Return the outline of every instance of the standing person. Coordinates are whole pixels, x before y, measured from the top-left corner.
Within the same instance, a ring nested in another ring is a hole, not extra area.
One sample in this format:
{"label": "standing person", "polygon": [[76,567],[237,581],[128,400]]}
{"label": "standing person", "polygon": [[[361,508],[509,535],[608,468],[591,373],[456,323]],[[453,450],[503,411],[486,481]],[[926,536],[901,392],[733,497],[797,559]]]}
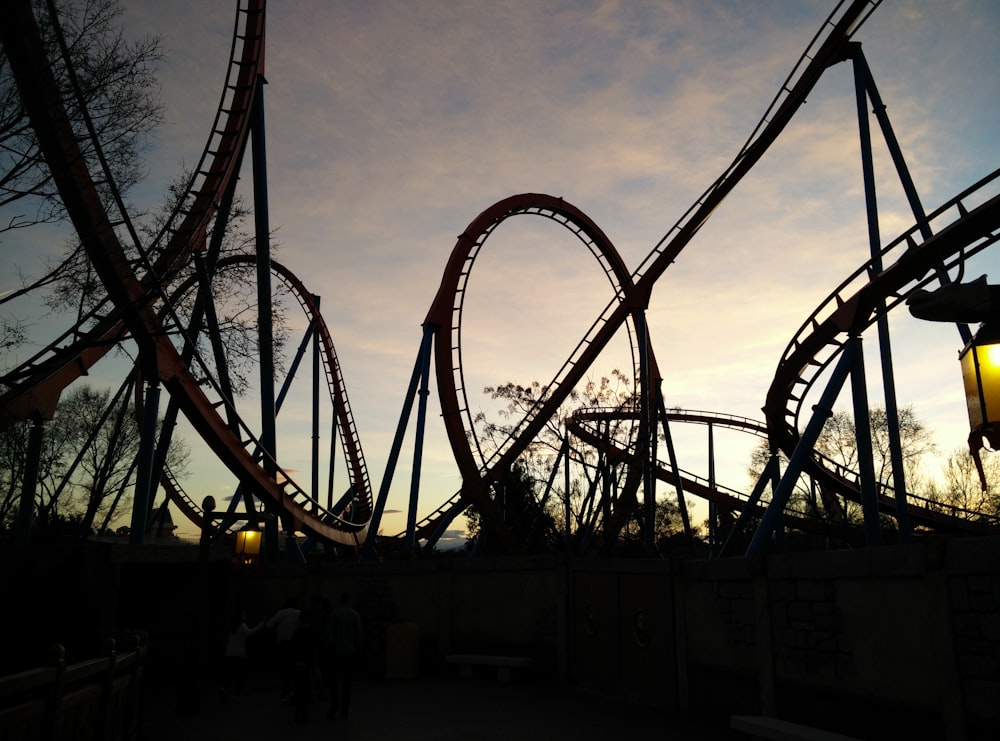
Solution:
{"label": "standing person", "polygon": [[313,606],[310,611],[317,648],[318,685],[327,688],[331,705],[336,705],[336,682],[333,667],[333,653],[330,626],[332,607],[330,600],[322,596],[315,596],[313,602]]}
{"label": "standing person", "polygon": [[317,670],[317,661],[318,647],[315,629],[310,611],[301,611],[299,623],[292,637],[290,647],[292,652],[294,672],[292,702],[294,710],[293,721],[298,723],[305,722],[308,717],[308,708],[312,695],[313,677]]}
{"label": "standing person", "polygon": [[237,610],[234,614],[226,640],[223,673],[223,680],[220,690],[220,699],[225,705],[230,688],[234,689],[237,697],[241,696],[245,669],[247,639],[265,628],[263,619],[253,629],[248,626],[247,615],[244,610]]}
{"label": "standing person", "polygon": [[292,638],[299,624],[300,616],[297,600],[293,597],[289,597],[286,601],[285,606],[273,614],[266,624],[268,629],[275,629],[276,652],[281,680],[281,698],[289,698],[292,688],[294,665],[294,657],[292,649]]}
{"label": "standing person", "polygon": [[353,673],[363,648],[363,631],[361,617],[351,606],[351,594],[343,593],[339,604],[330,614],[328,626],[330,648],[332,652],[332,663],[333,682],[330,689],[331,704],[328,713],[329,719],[339,712],[341,718],[347,718],[351,701]]}

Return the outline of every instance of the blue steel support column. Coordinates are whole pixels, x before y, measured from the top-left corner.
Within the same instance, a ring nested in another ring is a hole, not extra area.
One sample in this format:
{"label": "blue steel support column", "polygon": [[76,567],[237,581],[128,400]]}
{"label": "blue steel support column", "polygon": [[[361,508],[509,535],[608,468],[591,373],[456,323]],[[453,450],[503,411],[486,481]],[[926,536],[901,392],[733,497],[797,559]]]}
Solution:
{"label": "blue steel support column", "polygon": [[[239,428],[239,418],[235,412],[234,397],[225,346],[222,341],[218,318],[214,302],[210,294],[211,273],[206,263],[199,254],[195,252],[194,259],[194,265],[200,281],[199,294],[204,290],[205,299],[201,304],[213,354],[220,393],[225,402],[226,417],[229,428],[238,434]],[[190,347],[192,357],[194,352],[194,344]]]}
{"label": "blue steel support column", "polygon": [[[568,437],[564,436],[564,439],[558,451],[552,468],[549,475],[539,506],[540,510],[544,512],[553,487],[559,468],[560,462],[566,457],[566,465],[568,466],[569,443]],[[541,527],[542,519],[538,514],[532,521],[532,524],[528,539],[529,547],[537,539],[537,535]]]}
{"label": "blue steel support column", "polygon": [[599,449],[598,454],[599,458],[594,477],[590,481],[587,492],[581,505],[581,515],[578,521],[579,526],[577,532],[577,547],[580,552],[585,552],[592,532],[594,528],[595,506],[595,500],[597,496],[597,488],[601,484],[600,465],[600,457],[602,453]]}
{"label": "blue steel support column", "polygon": [[433,549],[446,532],[451,523],[466,509],[467,503],[461,498],[451,504],[444,514],[439,517],[435,528],[427,539],[427,548]]}
{"label": "blue steel support column", "polygon": [[158,384],[151,384],[146,389],[140,435],[140,442],[135,489],[132,510],[130,544],[141,544],[144,539],[147,521],[147,513],[155,485],[152,476],[152,471],[156,447],[156,434],[158,417],[160,388]]}
{"label": "blue steel support column", "polygon": [[610,555],[616,550],[610,540],[608,531],[613,512],[611,479],[612,473],[612,466],[609,459],[610,441],[610,421],[605,421],[602,436],[602,452],[599,458],[599,467],[596,475],[601,481],[597,510],[600,514],[606,552]]}
{"label": "blue steel support column", "polygon": [[[656,412],[658,404],[651,409],[650,432],[649,436],[650,442],[650,473],[651,481],[650,528],[653,540],[650,555],[659,555],[656,534],[656,492],[658,484],[656,473],[659,463],[659,438],[657,424]],[[662,392],[658,383],[656,389],[657,396]]]}
{"label": "blue steel support column", "polygon": [[650,440],[651,434],[652,383],[649,374],[649,364],[646,317],[644,311],[635,311],[634,319],[640,356],[640,406],[639,447],[637,451],[641,457],[643,492],[643,509],[645,525],[643,529],[643,548],[650,554],[655,548],[654,526],[655,522],[655,490],[653,484],[653,477]]}
{"label": "blue steel support column", "polygon": [[[312,346],[313,351],[312,376],[312,447],[311,486],[313,499],[318,505],[320,500],[319,479],[319,448],[320,434],[319,430],[320,384],[320,343],[319,332],[314,330]],[[320,296],[312,295],[318,311],[320,307]],[[336,409],[332,414],[336,417]],[[313,324],[317,321],[314,317]]]}
{"label": "blue steel support column", "polygon": [[376,537],[398,460],[409,419],[412,410],[423,368],[429,364],[433,338],[436,329],[424,324],[422,341],[417,355],[393,441],[387,461],[379,491],[374,503],[373,512],[368,534],[361,553],[362,559],[372,559],[375,555]]}
{"label": "blue steel support column", "polygon": [[565,543],[567,550],[570,550],[572,543],[572,530],[570,498],[571,477],[570,466],[570,457],[569,436],[568,431],[564,434],[564,445],[566,449],[566,455],[564,469],[564,519]]}
{"label": "blue steel support column", "polygon": [[781,523],[785,507],[809,456],[827,419],[832,415],[833,406],[848,376],[853,368],[858,349],[859,338],[853,336],[844,344],[841,356],[818,403],[813,408],[813,413],[790,459],[787,467],[776,489],[761,521],[746,551],[746,555],[751,555],[763,549],[771,535]]}
{"label": "blue steel support column", "polygon": [[[771,473],[771,483],[772,497],[776,491],[781,481],[780,459],[776,461]],[[785,541],[784,512],[783,511],[778,526],[775,531],[775,542],[779,547],[783,545]]]}
{"label": "blue steel support column", "polygon": [[851,372],[851,381],[855,427],[866,545],[878,545],[881,541],[881,529],[879,520],[877,491],[878,483],[876,479],[873,458],[869,412],[862,346],[860,336],[854,340],[856,344],[855,358]]}
{"label": "blue steel support column", "polygon": [[667,447],[669,463],[674,479],[679,509],[685,534],[688,539],[694,538],[692,530],[678,464],[667,417],[664,400],[661,392],[659,398],[661,426]]}
{"label": "blue steel support column", "polygon": [[[415,433],[412,472],[404,552],[408,556],[412,556],[415,546],[415,534],[422,461],[422,454],[426,419],[427,403],[429,395],[429,374],[431,354],[430,349],[430,342],[425,338],[426,350],[420,353],[420,381],[417,420]],[[427,333],[427,337],[433,337],[433,333]]]}
{"label": "blue steel support column", "polygon": [[[877,308],[877,323],[887,426],[900,541],[909,543],[911,532],[906,496],[907,492],[899,425],[899,418],[886,304],[883,299]],[[860,137],[863,177],[865,192],[870,252],[875,273],[882,272],[881,250],[876,189],[870,130],[867,111],[867,91],[870,75],[859,44],[852,46],[852,56]]]}
{"label": "blue steel support column", "polygon": [[335,413],[331,416],[330,437],[330,445],[329,464],[327,474],[327,484],[326,503],[327,509],[333,508],[334,497],[335,460],[338,436],[338,421],[337,414]]}
{"label": "blue steel support column", "polygon": [[[881,127],[884,138],[912,212],[919,226],[922,235],[925,240],[933,235],[911,176],[907,167],[899,144],[887,115],[885,106],[873,78],[868,70],[866,61],[859,42],[850,46],[853,57],[865,66],[865,82],[873,107],[873,111]],[[956,326],[961,338],[963,346],[971,340],[972,334],[967,325],[958,322]],[[944,270],[937,269],[936,272],[941,285],[947,285],[952,281]]]}
{"label": "blue steel support column", "polygon": [[764,491],[772,479],[777,468],[779,459],[777,454],[772,454],[760,475],[746,503],[743,507],[737,520],[716,556],[721,558],[729,553],[734,542],[742,533],[752,513],[756,511],[756,507]]}
{"label": "blue steel support column", "polygon": [[260,402],[261,406],[261,427],[260,440],[263,451],[264,470],[272,477],[276,477],[276,439],[274,373],[273,322],[270,259],[270,235],[268,203],[264,102],[264,80],[261,76],[256,83],[258,87],[252,117],[252,143],[253,187],[257,280]]}
{"label": "blue steel support column", "polygon": [[[264,78],[259,76],[253,107],[251,132],[252,140],[253,188],[257,276],[260,408],[261,418],[260,444],[264,472],[273,479],[277,479],[273,339],[273,317],[271,300],[270,251],[264,104]],[[291,524],[282,517],[281,528],[276,524],[265,528],[265,549],[270,560],[278,561],[280,548],[277,535],[279,530],[291,530]],[[285,513],[279,508],[279,517]]]}
{"label": "blue steel support column", "polygon": [[[714,426],[712,422],[707,423],[708,451],[708,474],[709,488],[714,491],[716,487],[715,456],[714,449]],[[718,511],[716,503],[712,500],[708,501],[709,511],[709,537],[710,555],[719,548],[718,537]]]}

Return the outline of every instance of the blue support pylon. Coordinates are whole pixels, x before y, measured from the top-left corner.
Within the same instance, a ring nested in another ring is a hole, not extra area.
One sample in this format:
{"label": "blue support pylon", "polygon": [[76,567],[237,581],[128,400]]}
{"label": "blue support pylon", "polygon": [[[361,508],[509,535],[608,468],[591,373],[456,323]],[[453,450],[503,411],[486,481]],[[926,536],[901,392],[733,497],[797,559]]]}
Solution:
{"label": "blue support pylon", "polygon": [[[899,535],[901,542],[909,542],[911,530],[906,495],[907,491],[900,436],[897,398],[886,303],[883,299],[878,306],[877,325],[888,437],[894,489],[896,496],[896,513]],[[865,193],[870,252],[873,270],[877,273],[882,271],[881,246],[871,133],[867,115],[868,89],[875,88],[859,43],[851,46],[854,73],[863,178]],[[898,170],[907,172],[900,153],[896,162]],[[887,117],[882,128],[891,134]],[[865,422],[868,420],[866,403]],[[900,179],[908,181],[908,176]]]}
{"label": "blue support pylon", "polygon": [[[435,331],[430,325],[424,325],[422,339],[414,365],[379,491],[374,504],[372,517],[368,535],[361,549],[361,559],[370,561],[376,557],[377,534],[399,457],[415,399],[419,388],[426,387],[430,358]],[[410,512],[408,512],[408,529],[412,528],[409,521],[414,520],[416,504],[411,482]],[[422,446],[425,414],[419,414],[421,428],[418,432],[417,443]],[[415,450],[415,466],[422,457],[422,448],[418,446]],[[426,395],[420,401],[425,408],[426,402]]]}
{"label": "blue support pylon", "polygon": [[874,466],[869,409],[867,399],[867,388],[861,340],[859,336],[854,341],[855,348],[853,364],[851,368],[851,379],[856,445],[858,460],[865,538],[866,545],[873,546],[881,543],[881,527],[879,522],[877,483]]}
{"label": "blue support pylon", "polygon": [[781,523],[785,507],[804,467],[807,458],[811,453],[826,421],[833,414],[833,406],[845,382],[853,369],[860,338],[852,337],[844,344],[840,358],[818,403],[813,409],[813,413],[794,450],[787,467],[775,491],[762,519],[746,551],[746,555],[752,555],[762,550]]}
{"label": "blue support pylon", "polygon": [[156,434],[158,417],[160,388],[158,384],[151,384],[146,388],[140,435],[140,444],[131,522],[130,544],[142,544],[145,536],[149,506],[155,486],[152,474],[153,465],[156,448]]}

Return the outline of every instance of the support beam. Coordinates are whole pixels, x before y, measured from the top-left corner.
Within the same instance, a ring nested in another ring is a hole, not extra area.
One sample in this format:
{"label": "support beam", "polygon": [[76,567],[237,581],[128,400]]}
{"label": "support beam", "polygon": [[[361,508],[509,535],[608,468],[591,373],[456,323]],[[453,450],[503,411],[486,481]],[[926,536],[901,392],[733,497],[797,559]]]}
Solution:
{"label": "support beam", "polygon": [[146,387],[140,434],[140,444],[131,522],[130,544],[141,544],[145,536],[149,507],[156,484],[152,475],[153,464],[156,448],[156,436],[159,406],[160,386],[156,383]]}
{"label": "support beam", "polygon": [[813,409],[813,413],[792,455],[786,470],[773,494],[764,516],[747,549],[746,555],[753,555],[764,548],[771,536],[780,525],[786,505],[808,458],[812,451],[826,421],[832,414],[833,406],[848,376],[853,368],[860,341],[859,337],[852,337],[844,344],[840,358],[817,405]]}
{"label": "support beam", "polygon": [[[897,522],[901,542],[909,542],[911,532],[906,495],[907,491],[900,436],[898,408],[886,302],[882,299],[877,308],[877,325],[888,437],[897,510]],[[875,89],[860,43],[850,45],[853,65],[860,138],[860,144],[870,250],[873,270],[877,273],[882,272],[881,246],[872,144],[867,109],[869,88]],[[896,164],[903,173],[908,173],[900,152]],[[910,186],[912,192],[911,203],[919,204],[911,181]],[[902,181],[909,182],[908,174],[900,176]],[[926,218],[922,219],[923,228],[927,229]]]}

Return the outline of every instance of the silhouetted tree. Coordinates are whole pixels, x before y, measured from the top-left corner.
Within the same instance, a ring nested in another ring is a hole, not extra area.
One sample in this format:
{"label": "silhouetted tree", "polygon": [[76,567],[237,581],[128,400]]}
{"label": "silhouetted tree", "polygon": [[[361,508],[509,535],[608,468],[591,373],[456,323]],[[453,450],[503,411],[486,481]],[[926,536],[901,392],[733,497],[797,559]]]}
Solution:
{"label": "silhouetted tree", "polygon": [[[255,261],[212,272],[213,301],[221,341],[226,350],[227,369],[236,395],[245,392],[254,380],[259,358]],[[99,303],[107,294],[95,273],[85,252],[71,247],[58,274],[48,287],[43,300],[51,311],[80,317]],[[232,205],[225,225],[218,260],[233,256],[255,255],[255,236],[247,223],[252,213],[238,197]],[[167,201],[140,225],[140,235],[151,245],[185,192],[190,176],[183,174],[170,183]],[[276,377],[284,370],[282,354],[287,346],[289,331],[288,303],[278,302],[272,305],[272,323]],[[172,294],[172,315],[187,329],[198,292],[197,284],[182,294]],[[205,372],[215,374],[215,363],[208,336],[208,322],[202,321],[197,341]],[[183,284],[195,271],[195,262],[191,261],[179,271],[173,282],[175,286]],[[220,223],[217,219],[211,226],[210,239]],[[137,257],[134,249],[126,246],[126,251],[132,258]],[[278,244],[272,240],[270,247],[273,258]]]}
{"label": "silhouetted tree", "polygon": [[[540,500],[563,442],[567,421],[578,410],[595,408],[623,411],[633,410],[638,402],[631,378],[619,369],[597,380],[590,379],[572,392],[564,403],[526,448],[512,472],[517,485],[504,487],[515,492],[531,491],[536,501]],[[566,533],[577,533],[587,514],[587,493],[595,485],[600,453],[590,446],[574,445],[574,473],[567,492],[564,476],[557,476],[545,505],[545,512],[562,542]],[[479,442],[486,456],[503,447],[518,424],[531,409],[546,398],[548,389],[536,381],[526,386],[510,383],[483,389],[493,401],[502,401],[503,406],[492,419],[482,412],[475,418]],[[608,441],[622,449],[628,448],[637,432],[635,419],[624,416],[603,422]],[[657,500],[654,527],[657,540],[676,533],[677,506],[665,500]],[[639,533],[641,512],[634,512],[626,519],[622,537],[627,539]],[[623,480],[628,467],[625,461],[611,467],[613,475]],[[476,533],[478,521],[473,513],[471,531]]]}
{"label": "silhouetted tree", "polygon": [[[517,542],[524,544],[529,551],[549,551],[558,548],[558,535],[553,517],[541,504],[539,498],[539,482],[534,479],[522,461],[517,461],[503,478],[502,485],[499,489],[498,503],[505,525],[509,528]],[[472,506],[466,512],[468,538],[471,541],[478,537],[481,529],[479,512]]]}
{"label": "silhouetted tree", "polygon": [[[162,55],[158,36],[133,41],[126,39],[120,26],[121,6],[118,0],[55,0],[54,5],[69,61],[76,75],[80,96],[74,91],[47,0],[33,0],[33,7],[50,63],[85,159],[92,172],[99,172],[96,145],[87,133],[83,111],[89,116],[116,187],[124,197],[145,175],[140,154],[164,116],[154,69]],[[2,46],[0,49],[0,244],[6,233],[40,224],[63,221],[67,215],[38,144]],[[84,266],[79,282],[94,285],[78,242],[74,242],[59,260],[46,259],[40,277],[33,267],[17,266],[21,285],[15,289],[5,285],[0,304],[47,287]],[[0,348],[8,349],[24,343],[32,326],[22,317],[6,313],[0,316]],[[108,203],[111,185],[105,177],[96,177],[97,186]]]}
{"label": "silhouetted tree", "polygon": [[932,491],[930,498],[956,509],[951,512],[964,518],[975,519],[977,515],[1000,516],[1000,456],[995,453],[984,455],[982,459],[987,486],[984,491],[974,461],[967,447],[957,449],[949,455],[943,467],[943,485],[939,490],[936,486]]}
{"label": "silhouetted tree", "polygon": [[[118,189],[124,194],[144,177],[140,152],[164,116],[154,70],[162,55],[158,36],[131,41],[125,37],[119,22],[123,11],[118,0],[55,0],[54,5],[71,65],[75,71],[82,100],[78,103],[46,0],[33,0],[33,6],[47,54],[86,160],[93,166],[97,161],[96,150],[86,133],[83,110],[87,110]],[[7,59],[0,48],[0,207],[14,206],[25,211],[8,215],[0,225],[0,233],[64,219],[65,211],[22,104]]]}
{"label": "silhouetted tree", "polygon": [[[69,522],[78,528],[78,535],[88,535],[94,528],[97,517],[109,514],[108,509],[123,488],[130,491],[140,437],[134,411],[127,407],[121,416],[117,408],[101,423],[102,417],[111,401],[111,392],[84,385],[72,388],[61,402],[52,421],[46,422],[35,500],[35,520],[40,531],[56,525],[65,528]],[[7,528],[12,524],[20,498],[26,460],[28,424],[22,423],[0,433],[0,452],[3,468],[0,472],[3,500],[0,506],[0,519]],[[172,474],[179,479],[186,475],[187,446],[179,439],[172,442],[168,461]],[[80,461],[72,471],[72,464],[78,457]],[[121,499],[127,504],[131,496],[125,496]]]}
{"label": "silhouetted tree", "polygon": [[[926,456],[935,450],[932,431],[917,416],[910,405],[898,409],[900,443],[904,466],[904,472],[909,492],[926,491],[928,483],[922,467]],[[846,411],[837,411],[826,421],[814,449],[828,459],[850,471],[858,471],[858,449],[853,415]],[[892,487],[893,483],[887,414],[884,405],[875,405],[869,409],[875,476],[880,487]],[[815,497],[807,477],[801,477],[789,501],[797,510],[819,515],[824,511],[822,497]],[[752,484],[756,482],[771,456],[767,442],[763,441],[752,453],[748,471]],[[859,522],[861,518],[860,505],[853,502],[844,502],[847,521]],[[782,452],[780,456],[782,471],[787,466],[787,459]]]}

